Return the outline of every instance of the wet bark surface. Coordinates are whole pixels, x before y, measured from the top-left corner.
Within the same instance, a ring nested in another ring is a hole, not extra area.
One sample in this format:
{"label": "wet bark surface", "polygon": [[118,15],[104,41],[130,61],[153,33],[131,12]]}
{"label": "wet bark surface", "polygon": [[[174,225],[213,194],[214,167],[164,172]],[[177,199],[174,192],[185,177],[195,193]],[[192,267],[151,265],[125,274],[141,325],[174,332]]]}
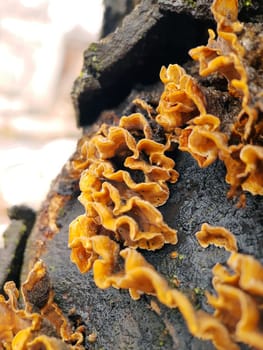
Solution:
{"label": "wet bark surface", "polygon": [[[47,265],[55,295],[55,299],[59,306],[74,324],[85,324],[87,337],[90,333],[98,334],[95,344],[90,344],[86,338],[86,349],[161,349],[204,350],[215,349],[210,342],[200,340],[191,336],[180,313],[175,309],[170,309],[162,305],[153,297],[143,295],[139,301],[132,300],[127,291],[113,289],[101,290],[97,288],[93,280],[92,272],[82,275],[70,260],[70,251],[67,246],[68,236],[68,227],[70,222],[85,211],[77,198],[79,191],[74,178],[67,171],[67,166],[53,184],[50,197],[45,206],[52,205],[52,197],[59,195],[67,198],[56,221],[59,230],[50,241],[45,231],[45,225],[39,220],[29,241],[26,254],[27,267],[33,261],[37,251],[35,242],[39,240],[44,242],[44,247],[38,255]],[[237,208],[238,199],[227,199],[228,186],[225,181],[225,168],[222,162],[218,160],[207,168],[201,169],[193,158],[188,153],[175,149],[168,154],[175,160],[175,168],[180,174],[179,180],[174,184],[169,185],[170,197],[166,204],[159,208],[167,224],[178,230],[178,245],[166,245],[160,250],[152,252],[140,250],[144,256],[166,279],[172,287],[178,288],[185,293],[196,307],[212,313],[212,309],[208,306],[204,293],[208,291],[212,292],[212,268],[217,263],[225,264],[230,254],[223,249],[211,246],[205,249],[200,246],[194,234],[200,230],[202,223],[225,227],[236,236],[239,252],[252,255],[263,262],[263,197],[247,194],[247,205],[243,208]],[[159,83],[143,89],[141,86],[133,90],[126,100],[114,111],[102,113],[103,120],[110,122],[113,117],[143,111],[131,102],[138,96],[156,107],[163,86]],[[201,81],[203,91],[210,100],[211,109],[216,108],[219,115],[224,115],[226,95],[220,90],[210,90],[215,81],[208,78]],[[239,107],[235,100],[230,100],[227,116],[231,119]],[[196,65],[189,62],[186,66],[189,73],[195,75]],[[172,259],[170,254],[174,251],[180,253],[176,259]],[[155,301],[160,309],[152,308],[151,301]],[[93,127],[85,129],[87,133],[92,132]],[[221,86],[222,81],[217,81],[217,87]],[[25,277],[28,270],[25,265],[24,273]],[[240,349],[249,349],[242,345]]]}
{"label": "wet bark surface", "polygon": [[205,42],[207,38],[207,31],[208,23],[206,17],[200,21],[188,14],[183,12],[179,14],[171,11],[161,11],[159,4],[155,1],[144,0],[123,20],[122,26],[109,36],[92,45],[85,51],[82,72],[75,82],[72,92],[73,103],[76,111],[78,125],[83,126],[91,124],[95,121],[102,110],[118,106],[137,83],[148,84],[159,81],[159,71],[161,66],[174,62],[181,63],[187,60],[187,53],[190,48]]}
{"label": "wet bark surface", "polygon": [[[53,184],[50,193],[39,214],[37,224],[29,239],[26,251],[22,279],[23,281],[34,260],[40,257],[47,265],[55,295],[55,300],[74,325],[84,324],[86,328],[86,336],[91,333],[97,334],[97,341],[91,344],[85,339],[86,349],[156,349],[205,350],[214,349],[211,343],[199,340],[191,336],[180,313],[175,309],[169,309],[159,304],[154,297],[144,296],[138,301],[132,300],[127,291],[113,289],[101,290],[96,287],[91,272],[81,275],[77,268],[70,260],[70,251],[67,246],[69,223],[85,211],[77,199],[79,192],[76,179],[65,167]],[[83,70],[73,89],[73,99],[78,115],[79,124],[85,127],[86,133],[92,130],[88,125],[93,123],[99,115],[109,121],[117,116],[126,115],[139,110],[130,101],[139,96],[156,107],[163,85],[153,83],[158,80],[159,69],[162,64],[186,62],[187,50],[207,40],[207,28],[211,26],[211,15],[207,16],[207,11],[192,10],[189,1],[180,12],[176,6],[177,2],[166,0],[153,1],[145,0],[124,20],[121,28],[108,38],[92,46],[86,51]],[[187,153],[174,149],[169,155],[176,161],[175,169],[181,174],[177,183],[170,185],[170,197],[166,204],[159,208],[167,224],[178,230],[178,242],[177,246],[167,245],[159,251],[142,253],[145,257],[169,282],[171,286],[177,287],[187,295],[196,307],[212,312],[206,302],[204,291],[212,291],[211,279],[212,275],[211,269],[217,262],[225,263],[229,255],[225,250],[211,246],[204,250],[198,243],[194,235],[204,222],[214,225],[223,226],[231,231],[237,237],[239,252],[252,255],[263,262],[263,197],[247,194],[247,205],[243,208],[237,208],[237,199],[227,199],[228,186],[225,181],[225,169],[222,162],[217,161],[205,169],[199,168],[195,160]],[[202,79],[200,84],[211,106],[210,111],[226,116],[224,128],[228,129],[228,122],[241,106],[218,86],[226,83],[219,80],[216,84],[214,78]],[[195,77],[197,70],[197,65],[185,65],[188,72]],[[202,1],[196,1],[197,5],[207,10],[210,4],[202,5]],[[180,254],[176,259],[172,259],[170,253],[176,251]],[[226,98],[230,107],[224,112]],[[55,230],[50,230],[50,219]],[[151,301],[155,301],[159,307],[154,307]],[[54,205],[55,215],[51,214]],[[43,243],[40,247],[37,241]]]}
{"label": "wet bark surface", "polygon": [[[77,118],[78,125],[83,126],[92,124],[98,117],[102,110],[110,108],[116,108],[124,98],[128,96],[133,87],[139,83],[148,84],[158,81],[160,66],[172,63],[184,63],[188,58],[188,49],[207,42],[207,29],[215,26],[210,9],[213,0],[206,1],[200,0],[195,1],[145,0],[139,3],[130,14],[126,16],[117,30],[97,43],[92,43],[85,52],[82,71],[80,75],[75,81],[72,91],[72,98]],[[242,21],[263,22],[263,6],[261,0],[256,0],[249,4],[244,1],[240,1],[239,16]],[[127,1],[127,8],[132,6]],[[111,6],[111,0],[106,5]]]}
{"label": "wet bark surface", "polygon": [[[206,169],[200,169],[190,155],[177,150],[173,153],[177,169],[180,173],[180,180],[175,184],[170,186],[171,195],[166,204],[160,209],[169,225],[178,230],[179,242],[176,246],[168,245],[158,251],[152,252],[141,251],[146,258],[173,286],[174,280],[179,281],[179,289],[188,295],[197,308],[201,308],[207,311],[211,311],[206,303],[204,295],[205,290],[212,291],[211,282],[212,274],[211,269],[217,262],[224,263],[230,254],[223,249],[211,246],[206,249],[200,247],[194,235],[199,230],[202,223],[206,222],[210,224],[223,226],[230,230],[236,235],[240,252],[253,255],[263,262],[263,198],[247,195],[247,207],[238,209],[235,202],[226,198],[227,186],[224,181],[225,169],[220,160]],[[190,335],[180,314],[176,309],[172,310],[160,305],[161,312],[160,316],[151,308],[150,301],[156,299],[145,295],[138,301],[133,301],[130,297],[128,292],[111,288],[107,290],[100,290],[95,286],[91,272],[85,275],[81,275],[75,266],[70,261],[70,252],[67,247],[68,231],[68,225],[73,219],[85,211],[75,198],[67,204],[66,211],[61,230],[47,245],[47,251],[42,257],[48,267],[55,294],[56,301],[66,315],[74,307],[75,313],[71,318],[85,323],[87,334],[94,332],[98,336],[95,344],[86,346],[87,348],[98,349],[214,349],[211,344],[194,338]],[[170,253],[175,250],[180,254],[178,259],[171,259]]]}

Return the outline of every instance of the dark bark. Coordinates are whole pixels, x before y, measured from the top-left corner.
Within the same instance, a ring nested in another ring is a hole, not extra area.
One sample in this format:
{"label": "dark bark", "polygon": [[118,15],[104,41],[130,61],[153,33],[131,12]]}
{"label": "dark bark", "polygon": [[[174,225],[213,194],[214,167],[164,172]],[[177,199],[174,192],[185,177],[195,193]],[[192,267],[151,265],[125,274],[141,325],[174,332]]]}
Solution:
{"label": "dark bark", "polygon": [[206,42],[208,24],[206,18],[200,21],[187,14],[180,15],[175,12],[166,11],[161,12],[159,4],[152,0],[146,0],[141,2],[123,22],[121,27],[110,36],[97,43],[91,44],[84,56],[84,63],[81,74],[74,83],[72,97],[78,120],[80,126],[90,125],[95,121],[102,110],[115,107],[129,94],[133,86],[138,83],[148,84],[158,81],[161,66],[176,62],[181,63],[185,62],[188,56],[187,52],[192,47]]}
{"label": "dark bark", "polygon": [[[105,109],[114,108],[128,95],[136,83],[151,83],[159,80],[158,72],[161,66],[171,63],[185,63],[188,58],[188,49],[207,42],[207,29],[214,26],[210,9],[211,1],[196,0],[198,1],[143,0],[123,21],[120,27],[109,36],[96,43],[91,44],[89,48],[85,51],[83,68],[81,74],[75,81],[72,92],[72,97],[78,125],[83,126],[92,124],[98,117],[100,112]],[[249,5],[243,0],[240,5],[240,19],[245,21],[262,22],[263,14],[263,6],[261,0],[255,0]]]}
{"label": "dark bark", "polygon": [[36,213],[32,209],[25,206],[12,206],[8,211],[9,218],[11,219],[11,223],[7,229],[4,234],[4,247],[1,249],[0,247],[0,257],[1,261],[0,266],[0,293],[4,292],[3,291],[3,286],[6,281],[12,280],[16,282],[18,289],[20,285],[20,277],[21,269],[23,262],[24,252],[27,240],[35,221]]}
{"label": "dark bark", "polygon": [[[189,333],[182,317],[176,309],[172,310],[160,305],[161,316],[154,312],[149,305],[152,297],[144,296],[138,301],[132,301],[127,291],[113,289],[101,290],[96,287],[93,281],[92,272],[82,276],[70,260],[70,252],[67,247],[69,222],[85,211],[76,198],[79,193],[76,179],[65,166],[63,171],[54,182],[49,195],[38,217],[37,225],[28,242],[24,267],[24,277],[35,258],[41,257],[47,264],[57,303],[72,322],[83,323],[86,327],[86,334],[95,333],[99,336],[94,344],[86,343],[86,349],[153,349],[208,350],[214,348],[211,344],[192,337]],[[145,0],[124,20],[121,28],[104,41],[91,45],[85,54],[85,60],[82,73],[75,83],[73,91],[74,106],[78,111],[79,124],[85,126],[86,133],[92,129],[88,126],[100,115],[98,125],[102,117],[109,122],[117,116],[136,112],[138,107],[131,104],[132,99],[139,96],[156,107],[163,86],[157,82],[161,64],[186,62],[188,49],[202,43],[206,43],[207,28],[211,26],[210,19],[206,11],[196,11],[188,0],[179,14],[176,1],[155,1]],[[194,235],[204,222],[214,225],[224,226],[237,236],[239,252],[252,255],[263,262],[263,197],[247,194],[247,203],[245,208],[237,208],[237,201],[227,199],[228,186],[225,181],[225,167],[219,160],[207,168],[201,170],[194,159],[188,154],[175,149],[170,155],[175,161],[180,177],[178,182],[170,186],[170,197],[166,204],[160,208],[167,223],[178,230],[179,242],[176,246],[167,245],[163,249],[153,252],[142,252],[146,259],[172,284],[175,277],[180,281],[180,289],[188,295],[196,306],[211,312],[205,300],[204,290],[211,291],[212,268],[216,262],[225,263],[230,253],[212,246],[206,249],[201,248]],[[236,99],[230,97],[224,89],[225,81],[212,78],[201,78],[199,82],[209,101],[209,112],[216,112],[223,117],[222,128],[229,129],[229,123],[240,107]],[[48,210],[62,196],[60,208],[56,213],[58,232],[50,232]],[[190,74],[197,76],[197,65],[188,62],[185,66]],[[174,249],[181,254],[181,259],[171,259],[170,254]],[[208,9],[208,5],[203,5],[203,1],[195,1],[196,5]],[[41,249],[36,244],[37,239],[44,243]],[[225,111],[226,100],[229,106]],[[70,313],[73,307],[76,314]],[[106,110],[113,107],[111,112]]]}
{"label": "dark bark", "polygon": [[101,36],[104,37],[115,30],[118,26],[120,26],[124,17],[131,12],[134,7],[139,1],[133,0],[104,0],[104,14],[102,30],[101,32]]}
{"label": "dark bark", "polygon": [[[176,167],[181,174],[179,182],[171,186],[171,195],[169,201],[161,209],[167,223],[179,231],[179,242],[176,247],[169,245],[156,252],[142,252],[147,260],[155,266],[158,271],[171,281],[176,277],[180,282],[180,290],[188,294],[197,307],[209,311],[203,294],[205,290],[211,291],[212,267],[218,262],[224,263],[229,255],[226,251],[211,246],[205,250],[200,247],[194,236],[203,222],[226,227],[236,235],[240,252],[251,254],[263,261],[263,198],[255,197],[248,195],[247,206],[243,209],[237,209],[235,203],[226,198],[227,185],[224,180],[225,171],[223,165],[219,161],[206,169],[200,169],[192,158],[188,154],[175,151]],[[96,344],[87,346],[90,349],[178,349],[182,350],[195,349],[213,349],[212,345],[192,337],[189,333],[181,316],[178,311],[161,306],[161,316],[157,315],[150,307],[150,301],[153,297],[144,296],[138,301],[132,301],[127,291],[121,291],[113,289],[103,290],[98,289],[93,282],[92,273],[81,275],[75,266],[70,261],[70,252],[67,247],[68,231],[68,225],[73,219],[85,211],[76,199],[69,202],[65,210],[66,214],[61,223],[61,230],[52,241],[47,242],[46,253],[41,256],[48,267],[51,280],[55,293],[55,299],[66,315],[74,307],[76,311],[75,316],[86,325],[87,333],[95,332],[98,336]],[[169,253],[175,249],[180,253],[182,259],[171,259]],[[167,327],[170,323],[171,328]]]}
{"label": "dark bark", "polygon": [[[35,241],[40,239],[45,242],[45,249],[39,255],[47,264],[57,303],[71,320],[85,324],[87,335],[93,332],[98,335],[96,343],[91,345],[86,341],[86,349],[157,349],[204,350],[215,349],[211,343],[202,341],[191,336],[179,312],[160,305],[161,315],[156,314],[150,307],[150,301],[156,298],[144,296],[138,301],[132,301],[127,291],[113,289],[101,290],[96,287],[93,280],[92,272],[82,276],[70,260],[70,252],[67,246],[69,222],[84,212],[84,208],[77,201],[78,189],[70,186],[70,175],[66,181],[65,172],[56,180],[51,193],[57,193],[58,184],[63,184],[59,193],[70,195],[70,199],[63,209],[63,215],[59,218],[60,232],[51,240],[47,240],[42,230],[36,230],[30,240],[27,250],[27,255],[36,252]],[[212,225],[224,226],[236,235],[240,253],[251,254],[263,262],[263,197],[248,195],[246,208],[237,208],[236,201],[227,199],[228,186],[225,182],[225,167],[219,160],[204,170],[199,168],[195,160],[188,154],[175,149],[169,155],[173,157],[180,175],[179,181],[170,186],[170,199],[160,209],[167,223],[178,230],[179,242],[176,246],[168,245],[158,251],[152,252],[141,251],[146,259],[173,285],[173,278],[180,280],[180,290],[187,294],[196,306],[210,312],[203,291],[211,291],[212,268],[217,262],[225,263],[229,255],[225,250],[211,246],[206,249],[201,248],[194,235],[199,230],[202,223],[206,222]],[[134,90],[128,98],[115,112],[120,115],[125,111],[129,113],[138,111],[138,107],[134,107],[131,102],[134,97],[142,97],[154,105],[161,91],[159,83],[142,91]],[[223,113],[225,97],[220,90],[215,90],[212,99],[217,102],[216,107],[219,114]],[[181,259],[170,259],[170,253],[175,250],[180,253]],[[236,113],[236,106],[232,102],[232,108],[228,110],[229,116]],[[188,70],[194,74],[196,67],[188,64]],[[75,308],[75,314],[68,313]],[[205,82],[209,86],[209,79]],[[241,349],[248,349],[244,345]]]}

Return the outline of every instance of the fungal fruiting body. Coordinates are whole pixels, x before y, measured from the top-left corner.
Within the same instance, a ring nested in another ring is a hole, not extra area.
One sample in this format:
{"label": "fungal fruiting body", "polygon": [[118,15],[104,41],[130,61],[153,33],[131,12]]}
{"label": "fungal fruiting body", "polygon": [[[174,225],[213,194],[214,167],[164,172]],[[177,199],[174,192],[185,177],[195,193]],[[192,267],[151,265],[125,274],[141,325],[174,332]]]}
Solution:
{"label": "fungal fruiting body", "polygon": [[[237,0],[215,0],[211,8],[217,23],[217,33],[209,29],[208,45],[190,49],[190,56],[200,64],[199,74],[204,77],[214,74],[224,76],[228,85],[228,93],[240,103],[240,109],[227,130],[223,125],[223,117],[210,112],[205,92],[200,83],[177,64],[162,67],[160,77],[164,87],[155,116],[153,107],[140,100],[135,101],[145,112],[121,117],[116,126],[102,124],[99,130],[90,136],[83,137],[79,145],[79,158],[73,161],[74,171],[81,172],[80,185],[81,194],[79,198],[85,209],[85,213],[76,218],[70,225],[68,246],[71,250],[71,259],[84,274],[93,268],[94,280],[97,286],[104,289],[110,287],[127,289],[135,301],[144,293],[154,296],[167,307],[179,308],[192,335],[205,340],[211,340],[218,350],[238,350],[240,342],[257,349],[263,349],[262,318],[263,292],[263,265],[251,256],[238,253],[238,245],[234,235],[225,228],[204,223],[195,237],[204,249],[212,244],[230,251],[227,266],[217,263],[213,269],[213,286],[215,294],[206,293],[207,303],[215,309],[213,315],[195,308],[187,296],[178,289],[172,287],[143,256],[137,249],[154,251],[161,248],[166,244],[177,244],[177,231],[168,226],[158,208],[169,200],[169,183],[176,183],[179,175],[175,168],[175,161],[166,154],[177,144],[180,150],[189,152],[201,167],[206,167],[219,158],[226,165],[226,180],[230,185],[229,196],[235,196],[246,190],[253,195],[263,195],[263,149],[262,142],[263,120],[262,86],[257,86],[253,79],[253,68],[249,63],[249,54],[240,39],[244,33],[244,25],[239,22]],[[23,350],[48,349],[83,349],[83,326],[73,330],[53,299],[46,268],[42,261],[37,261],[22,287],[22,297],[25,304],[24,310],[18,307],[18,291],[12,281],[5,284],[6,298],[0,294],[0,348]],[[34,295],[36,286],[41,286],[43,299],[36,306]],[[162,142],[156,137],[155,132],[158,128],[162,130]],[[64,198],[53,203],[56,213]],[[52,231],[56,233],[58,228],[52,215]],[[97,338],[93,333],[90,337],[90,343]],[[178,253],[173,251],[172,258],[177,258]],[[51,335],[44,334],[47,326]]]}
{"label": "fungal fruiting body", "polygon": [[82,172],[80,182],[81,195],[80,200],[86,210],[86,214],[80,216],[70,224],[69,245],[72,250],[71,258],[79,267],[81,271],[86,272],[91,268],[98,255],[94,250],[94,240],[111,240],[114,245],[115,241],[130,247],[151,250],[159,249],[166,243],[176,244],[177,240],[176,231],[167,225],[157,207],[165,203],[169,195],[167,182],[175,182],[179,175],[173,168],[175,162],[164,154],[170,147],[170,141],[168,137],[165,144],[161,144],[153,140],[151,128],[149,122],[142,114],[137,113],[129,116],[121,118],[118,126],[111,126],[103,125],[97,133],[83,146],[88,155],[89,167]]}
{"label": "fungal fruiting body", "polygon": [[205,222],[201,227],[200,231],[196,233],[196,237],[199,243],[202,247],[206,248],[211,244],[213,244],[218,247],[222,247],[226,250],[231,251],[229,252],[237,251],[238,249],[236,240],[234,235],[228,230],[222,227],[218,227],[209,225]]}
{"label": "fungal fruiting body", "polygon": [[[226,180],[231,186],[230,195],[234,195],[240,189],[248,191],[254,195],[258,194],[263,195],[263,182],[261,174],[263,169],[262,124],[262,115],[263,111],[262,106],[262,86],[255,87],[254,78],[255,72],[251,73],[254,69],[248,62],[249,51],[248,53],[240,42],[239,37],[245,31],[243,25],[238,20],[238,5],[237,0],[225,1],[216,0],[212,6],[212,11],[217,22],[217,39],[213,31],[209,29],[209,38],[207,46],[201,46],[190,50],[190,56],[195,60],[199,61],[200,65],[200,76],[206,76],[217,73],[225,77],[228,82],[229,94],[238,98],[241,100],[241,110],[233,122],[230,135],[227,138],[220,130],[220,125],[218,125],[216,130],[210,130],[210,137],[215,145],[220,159],[225,163],[227,169]],[[191,133],[189,133],[187,145],[191,151]],[[202,140],[198,143],[202,145]],[[215,142],[220,140],[224,142]]]}
{"label": "fungal fruiting body", "polygon": [[[38,261],[29,274],[27,279],[22,286],[22,298],[25,305],[24,309],[20,308],[18,302],[19,293],[14,282],[6,282],[4,289],[9,299],[0,294],[0,348],[9,350],[35,350],[39,349],[52,350],[82,350],[85,348],[81,344],[83,341],[83,330],[81,326],[73,333],[70,325],[53,299],[53,293],[51,290],[46,267],[42,261]],[[43,286],[40,293],[42,300],[39,299],[39,285]],[[40,303],[35,305],[33,301],[37,301]],[[38,298],[34,297],[35,293]]]}
{"label": "fungal fruiting body", "polygon": [[237,20],[238,10],[237,1],[222,1],[218,0],[213,2],[212,11],[217,22],[217,38],[213,30],[209,30],[209,38],[207,46],[201,46],[190,50],[190,56],[200,64],[199,72],[201,76],[207,76],[213,74],[219,74],[227,79],[229,94],[241,100],[241,109],[232,124],[231,130],[226,134],[221,127],[221,117],[209,114],[206,109],[206,99],[195,79],[186,74],[183,68],[177,65],[170,65],[167,69],[162,67],[160,77],[165,86],[158,108],[159,114],[156,119],[167,132],[176,132],[179,137],[179,148],[184,151],[188,151],[197,161],[200,167],[205,167],[211,164],[215,159],[219,158],[225,163],[227,171],[226,180],[231,186],[230,196],[237,194],[241,189],[255,194],[263,195],[263,182],[261,174],[263,167],[262,124],[262,86],[255,88],[255,84],[250,77],[252,69],[247,62],[247,53],[238,39],[239,34],[243,29],[243,25]]}
{"label": "fungal fruiting body", "polygon": [[[169,196],[168,183],[176,183],[179,173],[174,169],[175,161],[166,155],[174,143],[178,144],[180,150],[189,152],[196,160],[200,167],[207,167],[219,157],[226,166],[226,180],[230,185],[230,196],[238,195],[245,190],[255,195],[263,195],[262,103],[253,97],[246,59],[246,52],[238,38],[244,26],[237,19],[238,9],[236,0],[214,0],[212,11],[217,22],[217,35],[210,29],[208,44],[190,50],[191,57],[200,63],[200,76],[207,76],[215,73],[224,76],[228,84],[228,93],[240,102],[241,108],[238,115],[233,118],[231,127],[226,131],[222,126],[222,116],[210,113],[204,91],[197,81],[178,65],[170,65],[161,69],[160,76],[164,86],[155,117],[152,113],[152,107],[143,102],[139,103],[148,116],[138,113],[121,117],[117,126],[102,125],[96,133],[81,143],[79,160],[75,161],[75,167],[82,170],[80,185],[81,194],[79,198],[85,209],[85,213],[77,218],[69,225],[69,246],[71,250],[71,259],[83,274],[93,268],[95,284],[101,288],[114,287],[128,289],[133,299],[138,299],[142,293],[154,295],[166,306],[180,309],[191,333],[199,338],[211,340],[217,349],[239,350],[238,342],[242,342],[259,349],[263,349],[263,336],[260,330],[262,300],[263,266],[253,258],[239,253],[235,236],[225,228],[203,224],[196,236],[202,247],[214,244],[231,252],[228,264],[231,271],[219,264],[213,268],[213,285],[217,295],[206,294],[208,302],[216,311],[211,315],[201,310],[196,311],[187,297],[177,289],[172,289],[165,280],[145,259],[136,249],[156,250],[162,248],[164,244],[177,244],[177,232],[166,224],[158,208],[166,202]],[[155,139],[152,125],[158,125],[163,129],[165,137],[162,144]],[[123,270],[119,268],[119,261],[124,262]]]}

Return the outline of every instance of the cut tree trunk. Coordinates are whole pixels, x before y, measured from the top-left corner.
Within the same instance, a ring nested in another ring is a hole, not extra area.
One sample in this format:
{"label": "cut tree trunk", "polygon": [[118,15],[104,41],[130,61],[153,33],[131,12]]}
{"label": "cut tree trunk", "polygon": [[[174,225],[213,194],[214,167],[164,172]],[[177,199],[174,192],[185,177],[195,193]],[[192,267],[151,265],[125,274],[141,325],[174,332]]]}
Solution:
{"label": "cut tree trunk", "polygon": [[[154,297],[144,295],[137,302],[131,299],[128,292],[111,288],[106,290],[98,289],[93,280],[92,272],[82,275],[70,260],[70,251],[67,245],[69,223],[79,215],[84,213],[84,209],[77,199],[79,193],[78,177],[67,164],[54,182],[48,196],[38,217],[37,223],[28,242],[22,276],[23,281],[36,258],[42,258],[47,265],[55,295],[55,299],[61,309],[73,322],[86,325],[86,334],[97,333],[97,341],[91,345],[86,338],[86,349],[156,349],[205,350],[214,349],[213,344],[192,337],[188,330],[182,317],[178,310],[165,307],[158,303]],[[163,87],[158,81],[158,76],[161,65],[171,63],[183,63],[189,74],[196,77],[198,69],[196,64],[189,61],[187,55],[188,49],[207,42],[207,29],[211,27],[212,19],[209,9],[210,2],[205,6],[201,0],[195,2],[194,8],[191,1],[160,1],[143,0],[123,22],[121,27],[109,37],[91,45],[85,53],[85,59],[82,73],[75,83],[72,95],[78,118],[78,124],[84,127],[84,134],[91,133],[103,121],[110,123],[118,117],[142,110],[132,104],[133,99],[139,97],[156,107]],[[175,168],[181,174],[177,183],[169,185],[170,196],[166,204],[159,208],[167,224],[178,230],[179,242],[176,246],[168,245],[158,251],[141,253],[173,286],[175,280],[180,282],[180,290],[184,291],[198,308],[211,312],[204,295],[204,291],[211,291],[212,267],[217,263],[225,263],[229,255],[225,250],[212,246],[204,250],[198,243],[194,235],[199,230],[202,223],[206,222],[212,225],[223,226],[236,235],[239,252],[252,255],[263,262],[263,197],[247,194],[247,202],[245,208],[238,208],[235,200],[228,199],[226,195],[230,187],[225,183],[225,167],[219,160],[202,170],[188,153],[175,149],[170,155],[176,162]],[[223,79],[201,78],[200,83],[209,98],[210,110],[230,118],[241,107],[224,90]],[[255,1],[258,8],[257,16],[253,16],[254,9],[241,8],[241,18],[259,22],[262,18],[262,5]],[[180,259],[171,259],[170,253],[175,250],[180,253]],[[153,308],[152,299],[159,305]],[[183,6],[176,5],[184,2]],[[244,350],[249,347],[241,346]]]}

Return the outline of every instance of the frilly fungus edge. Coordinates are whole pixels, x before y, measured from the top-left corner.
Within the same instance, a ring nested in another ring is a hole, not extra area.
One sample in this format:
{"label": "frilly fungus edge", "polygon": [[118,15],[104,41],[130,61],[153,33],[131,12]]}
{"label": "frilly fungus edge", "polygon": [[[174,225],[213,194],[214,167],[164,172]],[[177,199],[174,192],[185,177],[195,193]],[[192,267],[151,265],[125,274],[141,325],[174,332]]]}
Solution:
{"label": "frilly fungus edge", "polygon": [[[203,224],[196,237],[202,248],[212,244],[230,251],[227,267],[217,263],[212,270],[214,294],[206,293],[207,301],[214,309],[213,315],[195,308],[187,297],[179,289],[171,288],[168,283],[142,255],[136,248],[151,250],[161,249],[164,244],[177,244],[177,231],[166,224],[158,208],[169,199],[169,182],[175,184],[180,174],[174,169],[176,162],[166,154],[177,144],[180,150],[189,152],[196,160],[200,167],[207,167],[219,157],[226,166],[226,180],[230,185],[229,197],[238,196],[245,190],[254,195],[263,195],[263,158],[262,135],[263,126],[261,93],[251,82],[245,48],[239,39],[245,26],[237,20],[238,11],[237,0],[215,0],[211,8],[217,23],[217,35],[210,29],[208,44],[190,50],[191,57],[200,64],[200,76],[215,74],[223,76],[227,81],[229,94],[241,101],[241,110],[233,120],[231,129],[226,134],[221,126],[221,116],[209,113],[205,93],[197,81],[178,65],[170,65],[161,69],[160,75],[164,88],[155,117],[152,107],[143,102],[137,101],[146,111],[147,116],[137,113],[122,117],[116,126],[102,125],[96,133],[80,141],[80,158],[73,163],[76,172],[81,172],[80,187],[80,200],[86,211],[70,224],[68,244],[71,250],[71,259],[83,274],[93,268],[95,284],[102,289],[110,287],[128,289],[132,298],[136,300],[144,293],[155,296],[167,307],[179,308],[192,335],[205,340],[211,340],[218,350],[238,350],[240,341],[257,349],[263,349],[262,318],[263,292],[263,266],[251,256],[238,253],[238,246],[234,235],[225,228]],[[81,326],[73,332],[58,306],[54,303],[46,268],[42,261],[37,261],[22,288],[25,310],[18,308],[18,291],[13,282],[7,282],[5,289],[8,299],[0,294],[0,344],[6,349],[78,349],[82,349],[83,334]],[[158,125],[164,129],[165,141],[161,143],[156,141],[152,125]],[[44,287],[41,301],[35,304],[33,288],[40,283]],[[239,202],[245,206],[243,193]]]}
{"label": "frilly fungus edge", "polygon": [[[217,22],[217,40],[214,31],[209,30],[208,45],[189,50],[192,58],[200,62],[200,75],[219,74],[227,78],[229,94],[241,100],[241,111],[232,124],[232,128],[229,133],[222,132],[220,116],[212,115],[207,109],[206,97],[197,81],[189,75],[178,65],[171,65],[167,68],[162,67],[160,77],[165,87],[160,99],[156,119],[151,114],[151,108],[145,103],[141,103],[151,121],[155,120],[165,131],[166,139],[165,145],[156,142],[150,126],[149,120],[139,113],[121,118],[118,126],[102,125],[99,132],[82,145],[81,156],[83,161],[78,163],[77,167],[85,166],[80,182],[80,200],[87,211],[70,224],[69,246],[72,250],[71,258],[77,265],[81,272],[86,272],[93,267],[95,284],[101,288],[114,287],[128,289],[133,299],[138,299],[142,293],[154,295],[166,306],[179,309],[183,316],[191,333],[199,338],[211,340],[217,349],[239,349],[238,342],[242,342],[263,350],[263,337],[259,327],[261,320],[260,307],[263,295],[263,269],[259,262],[251,257],[237,253],[237,243],[234,235],[223,227],[213,227],[205,223],[196,236],[203,248],[211,244],[228,249],[231,253],[228,263],[231,272],[218,263],[213,270],[214,275],[213,282],[216,295],[207,294],[208,303],[216,310],[212,316],[202,310],[196,311],[186,296],[177,289],[171,289],[166,281],[143,257],[135,248],[155,250],[161,248],[164,243],[176,244],[177,240],[176,231],[168,227],[156,207],[165,203],[169,196],[167,182],[176,182],[178,174],[174,169],[174,161],[165,155],[173,143],[179,144],[179,149],[189,152],[197,161],[200,167],[206,167],[219,158],[225,163],[227,171],[226,180],[230,185],[229,196],[240,195],[242,189],[256,194],[263,194],[263,182],[261,174],[263,169],[263,148],[259,142],[259,135],[262,131],[262,112],[258,103],[254,103],[251,94],[246,64],[244,60],[245,50],[238,40],[238,35],[244,26],[237,19],[238,10],[237,1],[216,0],[213,4],[212,11]],[[124,261],[124,268],[120,270],[120,256]],[[251,266],[255,267],[259,274],[255,275]],[[244,194],[239,202],[245,205]],[[123,245],[128,247],[122,250]]]}

